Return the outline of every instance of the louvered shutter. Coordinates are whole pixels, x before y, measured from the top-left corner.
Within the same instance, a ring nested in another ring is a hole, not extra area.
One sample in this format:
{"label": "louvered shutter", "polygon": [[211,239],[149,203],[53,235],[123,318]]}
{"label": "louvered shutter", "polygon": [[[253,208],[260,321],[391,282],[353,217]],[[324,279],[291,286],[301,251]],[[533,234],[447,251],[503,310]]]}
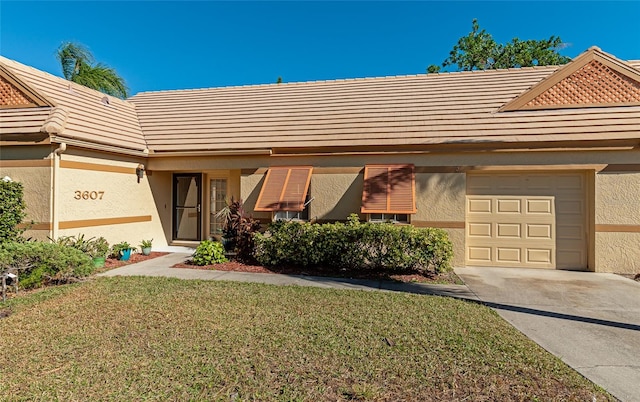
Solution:
{"label": "louvered shutter", "polygon": [[383,213],[412,214],[416,212],[415,205],[415,178],[413,165],[367,165],[365,168],[362,204],[361,213]]}
{"label": "louvered shutter", "polygon": [[255,207],[254,211],[303,211],[305,199],[309,187],[312,170],[314,168],[302,166],[298,167],[283,166],[269,168]]}

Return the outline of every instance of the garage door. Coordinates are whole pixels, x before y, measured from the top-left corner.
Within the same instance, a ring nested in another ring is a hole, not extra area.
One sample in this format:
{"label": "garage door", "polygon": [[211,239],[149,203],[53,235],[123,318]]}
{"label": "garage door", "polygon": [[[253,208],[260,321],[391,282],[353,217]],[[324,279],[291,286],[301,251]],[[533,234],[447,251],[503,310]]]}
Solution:
{"label": "garage door", "polygon": [[551,173],[469,173],[467,177],[466,222],[466,265],[471,266],[493,266],[538,268],[587,269],[587,244],[585,175],[580,173],[549,172]]}

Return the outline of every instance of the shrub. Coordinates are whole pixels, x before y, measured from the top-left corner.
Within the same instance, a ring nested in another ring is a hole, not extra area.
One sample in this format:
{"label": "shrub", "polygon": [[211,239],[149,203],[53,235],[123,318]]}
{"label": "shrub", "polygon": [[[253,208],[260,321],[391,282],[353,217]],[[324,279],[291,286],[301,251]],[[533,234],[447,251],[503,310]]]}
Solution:
{"label": "shrub", "polygon": [[55,243],[35,242],[8,242],[0,244],[0,270],[4,270],[10,267],[18,268],[20,279],[20,287],[29,288],[39,287],[45,284],[51,283],[55,284],[72,282],[92,274],[95,269],[89,256],[74,248]]}
{"label": "shrub", "polygon": [[18,227],[26,215],[25,211],[26,207],[23,198],[23,187],[21,183],[6,178],[0,180],[0,243],[17,240],[24,231]]}
{"label": "shrub", "polygon": [[87,239],[84,238],[84,234],[79,234],[76,236],[62,236],[55,240],[49,239],[53,241],[58,245],[70,247],[78,250],[86,254],[92,258],[97,257],[106,257],[110,249],[107,240],[103,237],[96,238],[94,237]]}
{"label": "shrub", "polygon": [[416,228],[412,226],[374,223],[361,223],[351,216],[347,224],[337,223],[323,225],[295,222],[274,222],[264,234],[256,234],[255,258],[261,263],[268,266],[285,265],[314,266],[337,266],[348,269],[382,269],[398,271],[443,272],[451,269],[452,245],[445,230],[432,228]]}
{"label": "shrub", "polygon": [[253,255],[254,243],[253,235],[260,229],[260,222],[254,219],[245,212],[242,199],[235,201],[232,199],[231,203],[226,206],[223,210],[218,213],[218,216],[224,217],[223,237],[232,244],[238,259],[245,260],[251,259]]}
{"label": "shrub", "polygon": [[226,262],[225,252],[224,248],[221,243],[208,240],[203,240],[199,245],[196,250],[194,254],[193,259],[193,263],[200,266]]}

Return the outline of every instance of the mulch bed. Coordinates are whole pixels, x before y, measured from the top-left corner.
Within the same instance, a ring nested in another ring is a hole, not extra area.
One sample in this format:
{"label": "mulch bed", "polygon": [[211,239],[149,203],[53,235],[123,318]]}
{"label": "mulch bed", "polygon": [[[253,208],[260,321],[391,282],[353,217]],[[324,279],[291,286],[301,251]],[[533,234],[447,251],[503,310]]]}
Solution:
{"label": "mulch bed", "polygon": [[106,259],[104,268],[99,269],[102,270],[107,270],[135,263],[141,262],[146,260],[163,256],[169,254],[168,252],[152,252],[147,256],[137,253],[131,254],[130,258],[126,261],[110,258]]}
{"label": "mulch bed", "polygon": [[449,283],[462,284],[461,280],[452,272],[431,275],[419,273],[413,273],[409,274],[378,270],[364,270],[352,271],[330,267],[265,267],[261,265],[250,264],[234,260],[224,263],[202,266],[197,266],[190,261],[173,265],[172,268],[183,268],[209,270],[242,272],[257,273],[264,273],[329,277],[349,278],[356,279],[389,280],[401,282],[434,283]]}

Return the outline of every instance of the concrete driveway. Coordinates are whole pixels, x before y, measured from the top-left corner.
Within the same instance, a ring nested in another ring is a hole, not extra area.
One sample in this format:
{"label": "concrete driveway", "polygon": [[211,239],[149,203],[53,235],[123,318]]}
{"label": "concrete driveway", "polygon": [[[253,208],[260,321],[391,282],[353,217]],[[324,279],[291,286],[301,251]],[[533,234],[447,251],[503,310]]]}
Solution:
{"label": "concrete driveway", "polygon": [[612,274],[509,268],[463,268],[454,270],[478,298],[494,309],[506,320],[531,339],[622,401],[640,401],[640,283]]}

